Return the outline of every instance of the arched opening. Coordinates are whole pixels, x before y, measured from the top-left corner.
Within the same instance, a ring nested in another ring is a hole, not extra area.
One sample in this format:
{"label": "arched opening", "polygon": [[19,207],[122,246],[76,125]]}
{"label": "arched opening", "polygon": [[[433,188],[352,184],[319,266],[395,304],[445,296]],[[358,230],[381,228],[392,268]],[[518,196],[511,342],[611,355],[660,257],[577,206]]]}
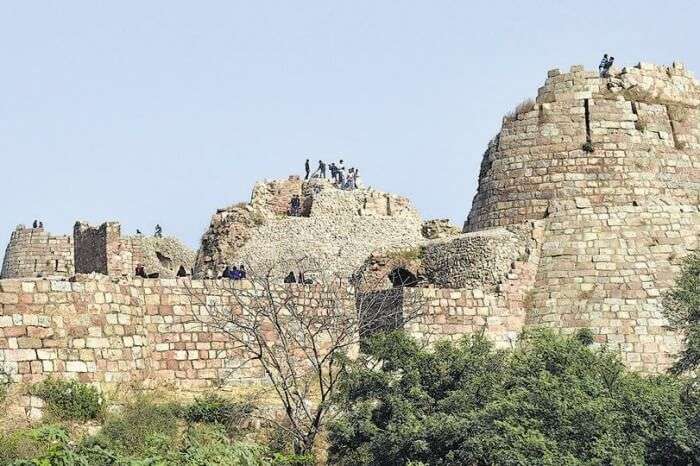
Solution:
{"label": "arched opening", "polygon": [[177,277],[186,277],[187,275],[187,271],[181,264],[177,272]]}
{"label": "arched opening", "polygon": [[172,267],[172,260],[168,257],[163,254],[159,253],[161,252],[156,251],[156,256],[159,261],[161,265],[161,266],[167,269],[171,269]]}
{"label": "arched opening", "polygon": [[404,268],[398,267],[393,270],[389,275],[389,279],[391,282],[393,287],[413,287],[417,286],[418,282],[417,276]]}

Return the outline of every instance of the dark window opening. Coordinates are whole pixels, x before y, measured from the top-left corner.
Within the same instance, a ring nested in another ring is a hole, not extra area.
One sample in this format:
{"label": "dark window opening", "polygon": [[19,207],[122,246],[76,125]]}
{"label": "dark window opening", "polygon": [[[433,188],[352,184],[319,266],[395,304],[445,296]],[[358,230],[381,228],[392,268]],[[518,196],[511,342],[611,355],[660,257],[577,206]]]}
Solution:
{"label": "dark window opening", "polygon": [[177,273],[177,277],[185,277],[187,276],[187,272],[185,268],[181,265],[178,270]]}
{"label": "dark window opening", "polygon": [[412,273],[404,268],[399,267],[393,270],[389,275],[389,279],[391,282],[393,287],[416,287],[418,283],[418,280],[415,274]]}
{"label": "dark window opening", "polygon": [[586,142],[590,143],[592,142],[591,133],[591,126],[589,104],[589,99],[585,99],[584,102],[585,117],[586,133]]}

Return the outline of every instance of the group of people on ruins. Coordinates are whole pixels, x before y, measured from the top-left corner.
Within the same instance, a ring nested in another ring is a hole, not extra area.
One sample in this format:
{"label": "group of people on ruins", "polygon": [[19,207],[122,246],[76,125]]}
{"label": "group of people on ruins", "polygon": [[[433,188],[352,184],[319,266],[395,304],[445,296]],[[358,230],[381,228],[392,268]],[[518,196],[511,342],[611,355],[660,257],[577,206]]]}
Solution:
{"label": "group of people on ruins", "polygon": [[609,77],[609,71],[612,66],[614,61],[614,57],[610,57],[605,53],[599,65],[599,71],[600,77]]}
{"label": "group of people on ruins", "polygon": [[312,178],[318,178],[327,179],[327,171],[330,171],[330,178],[335,186],[341,189],[350,190],[356,189],[359,185],[359,170],[353,167],[346,169],[344,160],[340,159],[338,163],[332,162],[328,164],[322,160],[319,160],[318,167],[312,174],[309,159],[305,160],[305,180]]}
{"label": "group of people on ruins", "polygon": [[242,264],[238,266],[232,265],[234,266],[226,266],[222,274],[222,278],[228,278],[232,280],[242,280],[247,278],[247,272],[244,265]]}
{"label": "group of people on ruins", "polygon": [[36,229],[39,228],[43,229],[44,227],[43,222],[35,219],[33,222],[32,227],[32,228]]}

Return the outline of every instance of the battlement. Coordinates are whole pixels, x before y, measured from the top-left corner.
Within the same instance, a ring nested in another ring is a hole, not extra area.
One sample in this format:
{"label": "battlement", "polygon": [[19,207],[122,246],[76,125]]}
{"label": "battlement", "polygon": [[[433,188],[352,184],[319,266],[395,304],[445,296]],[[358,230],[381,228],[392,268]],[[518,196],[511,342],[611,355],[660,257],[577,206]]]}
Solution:
{"label": "battlement", "polygon": [[20,225],[12,233],[4,256],[0,278],[34,277],[49,276],[68,276],[74,273],[73,248],[73,241],[70,236],[52,235],[42,228],[27,228]]}

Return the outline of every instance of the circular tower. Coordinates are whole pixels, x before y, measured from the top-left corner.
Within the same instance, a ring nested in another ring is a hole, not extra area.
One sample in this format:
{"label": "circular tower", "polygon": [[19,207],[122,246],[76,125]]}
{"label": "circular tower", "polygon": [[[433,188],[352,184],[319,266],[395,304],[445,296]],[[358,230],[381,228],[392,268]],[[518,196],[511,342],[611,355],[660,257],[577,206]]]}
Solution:
{"label": "circular tower", "polygon": [[522,103],[514,113],[504,118],[501,132],[491,141],[482,161],[478,190],[463,230],[469,231],[539,220],[545,230],[539,240],[537,272],[528,304],[526,326],[548,326],[568,334],[583,326],[592,329],[598,341],[619,352],[629,367],[648,372],[662,371],[671,364],[682,344],[682,337],[668,329],[662,310],[662,294],[673,282],[683,257],[700,246],[700,85],[680,63],[669,67],[641,64],[615,72],[605,79],[576,65],[567,74],[552,69],[536,100]]}
{"label": "circular tower", "polygon": [[641,64],[604,78],[577,65],[568,73],[551,70],[535,101],[524,102],[510,115],[504,118],[501,131],[490,143],[482,161],[478,190],[463,230],[470,231],[544,218],[562,203],[572,202],[579,198],[592,205],[627,205],[653,198],[675,203],[699,205],[700,190],[700,84],[680,64],[669,67]]}

